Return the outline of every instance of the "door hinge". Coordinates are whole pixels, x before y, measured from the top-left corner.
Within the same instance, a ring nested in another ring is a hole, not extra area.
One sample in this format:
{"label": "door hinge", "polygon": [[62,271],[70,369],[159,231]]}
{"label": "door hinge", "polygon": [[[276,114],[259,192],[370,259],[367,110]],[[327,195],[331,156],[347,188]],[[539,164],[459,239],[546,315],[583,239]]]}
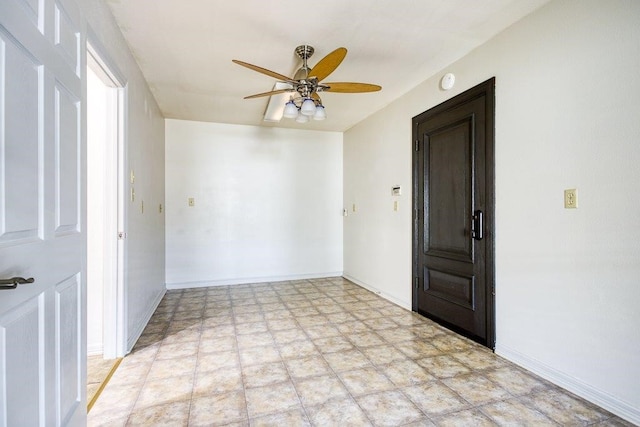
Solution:
{"label": "door hinge", "polygon": [[419,140],[415,140],[415,148],[414,148],[417,153],[419,150]]}
{"label": "door hinge", "polygon": [[416,277],[414,279],[414,288],[417,289],[419,288],[419,279],[420,278]]}
{"label": "door hinge", "polygon": [[420,210],[417,208],[415,208],[414,211],[414,218],[415,220],[419,220],[419,214]]}
{"label": "door hinge", "polygon": [[123,240],[127,238],[127,233],[122,231],[121,231],[117,233],[118,240]]}

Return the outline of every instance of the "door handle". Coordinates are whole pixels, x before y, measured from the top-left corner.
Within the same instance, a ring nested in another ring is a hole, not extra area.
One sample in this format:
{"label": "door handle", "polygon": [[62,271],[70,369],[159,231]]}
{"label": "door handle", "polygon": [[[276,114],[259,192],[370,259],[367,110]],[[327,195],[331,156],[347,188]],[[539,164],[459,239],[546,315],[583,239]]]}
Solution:
{"label": "door handle", "polygon": [[483,211],[477,209],[472,216],[472,238],[476,240],[482,240],[483,238],[484,223],[483,218]]}
{"label": "door handle", "polygon": [[27,284],[35,282],[34,278],[28,278],[26,279],[22,277],[14,277],[9,279],[0,279],[0,290],[15,289],[20,284]]}

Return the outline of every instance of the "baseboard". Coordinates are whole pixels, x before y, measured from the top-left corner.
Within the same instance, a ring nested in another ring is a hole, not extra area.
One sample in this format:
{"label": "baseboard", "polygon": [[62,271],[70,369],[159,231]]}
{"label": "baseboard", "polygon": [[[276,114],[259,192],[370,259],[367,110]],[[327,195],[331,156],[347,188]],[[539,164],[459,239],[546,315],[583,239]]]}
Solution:
{"label": "baseboard", "polygon": [[127,348],[125,353],[128,354],[133,348],[135,344],[142,334],[165,294],[167,290],[163,289],[156,297],[150,305],[141,322],[137,325],[133,333],[127,337]]}
{"label": "baseboard", "polygon": [[95,344],[88,344],[87,347],[87,355],[89,356],[102,355],[103,353],[103,347],[102,343],[97,343]]}
{"label": "baseboard", "polygon": [[193,288],[222,286],[246,284],[257,283],[275,282],[297,280],[314,279],[330,277],[341,277],[343,272],[341,271],[333,271],[335,272],[314,273],[310,274],[260,277],[238,278],[204,281],[199,281],[172,283],[166,283],[167,290],[173,290]]}
{"label": "baseboard", "polygon": [[618,399],[607,392],[595,388],[575,378],[553,368],[535,359],[507,347],[497,344],[496,343],[495,353],[555,384],[591,402],[636,425],[640,425],[640,409],[636,408],[625,402]]}
{"label": "baseboard", "polygon": [[377,288],[366,283],[354,277],[347,274],[343,274],[343,277],[348,280],[374,293],[399,306],[407,310],[411,311],[411,305],[404,302],[382,291]]}

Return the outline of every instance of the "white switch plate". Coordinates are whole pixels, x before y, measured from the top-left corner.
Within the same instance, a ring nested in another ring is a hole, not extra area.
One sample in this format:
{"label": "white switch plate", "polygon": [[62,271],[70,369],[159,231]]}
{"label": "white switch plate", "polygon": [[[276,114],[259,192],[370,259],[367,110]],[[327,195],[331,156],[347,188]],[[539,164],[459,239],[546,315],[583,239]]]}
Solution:
{"label": "white switch plate", "polygon": [[189,197],[191,198],[188,198],[188,206],[190,207],[194,207],[195,205],[195,201],[193,197]]}

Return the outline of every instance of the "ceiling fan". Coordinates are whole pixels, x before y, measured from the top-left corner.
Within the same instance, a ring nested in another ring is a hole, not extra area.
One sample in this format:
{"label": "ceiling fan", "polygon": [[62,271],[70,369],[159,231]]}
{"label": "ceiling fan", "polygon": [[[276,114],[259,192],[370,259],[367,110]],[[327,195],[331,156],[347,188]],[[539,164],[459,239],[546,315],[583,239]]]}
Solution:
{"label": "ceiling fan", "polygon": [[267,92],[247,96],[243,99],[250,99],[288,93],[292,94],[285,106],[283,114],[284,118],[294,118],[299,122],[306,122],[312,117],[316,120],[324,120],[326,115],[319,92],[356,93],[373,92],[381,90],[381,86],[367,83],[345,82],[321,82],[327,77],[340,65],[347,53],[347,48],[339,47],[324,57],[313,67],[309,68],[307,61],[314,54],[314,47],[307,45],[302,45],[295,48],[295,53],[302,59],[303,63],[292,78],[255,65],[238,60],[231,60],[237,64],[277,79],[277,89]]}

